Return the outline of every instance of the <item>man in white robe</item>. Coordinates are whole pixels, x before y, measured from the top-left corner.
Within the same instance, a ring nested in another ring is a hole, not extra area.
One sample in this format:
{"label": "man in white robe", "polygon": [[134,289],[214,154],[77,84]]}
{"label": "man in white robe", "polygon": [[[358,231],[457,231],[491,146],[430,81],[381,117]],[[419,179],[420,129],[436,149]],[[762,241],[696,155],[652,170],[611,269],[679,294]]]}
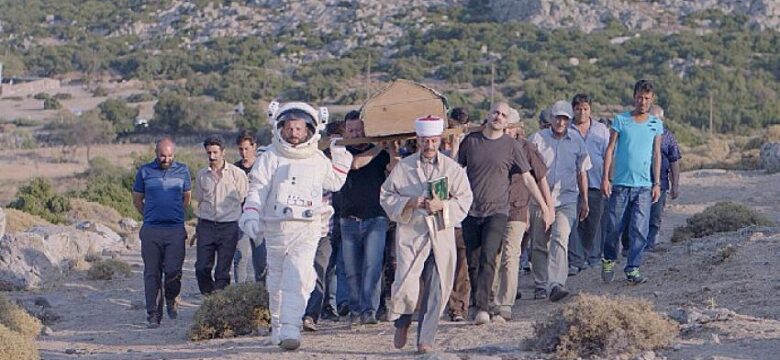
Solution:
{"label": "man in white robe", "polygon": [[[421,354],[432,350],[440,316],[445,308],[453,285],[456,262],[456,249],[454,226],[465,218],[472,201],[472,194],[465,170],[456,162],[438,151],[444,127],[444,119],[432,116],[416,119],[418,152],[399,161],[381,188],[380,202],[390,220],[397,223],[396,242],[396,253],[397,261],[391,299],[388,308],[388,318],[395,321],[396,328],[394,346],[399,349],[405,346],[408,331],[419,300],[417,349]],[[429,181],[446,177],[447,189],[444,198],[431,195],[428,189]]]}

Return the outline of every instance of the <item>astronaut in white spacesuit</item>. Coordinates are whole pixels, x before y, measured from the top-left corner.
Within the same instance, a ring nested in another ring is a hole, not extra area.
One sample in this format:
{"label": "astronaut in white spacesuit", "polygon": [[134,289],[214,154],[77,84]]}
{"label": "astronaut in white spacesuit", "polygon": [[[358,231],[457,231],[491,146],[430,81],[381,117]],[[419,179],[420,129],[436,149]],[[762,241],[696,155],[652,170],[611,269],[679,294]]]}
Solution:
{"label": "astronaut in white spacesuit", "polygon": [[321,108],[319,113],[310,105],[298,101],[279,105],[273,102],[269,110],[269,119],[273,124],[273,143],[256,161],[249,175],[250,185],[239,224],[241,229],[252,238],[265,237],[267,249],[267,287],[270,297],[272,342],[287,350],[296,350],[300,345],[300,327],[307,302],[317,279],[313,264],[319,240],[327,230],[327,221],[333,213],[333,207],[322,203],[322,191],[338,191],[345,182],[352,160],[351,154],[342,146],[337,146],[331,141],[332,160],[328,159],[318,148],[319,133],[327,121],[327,109]]}

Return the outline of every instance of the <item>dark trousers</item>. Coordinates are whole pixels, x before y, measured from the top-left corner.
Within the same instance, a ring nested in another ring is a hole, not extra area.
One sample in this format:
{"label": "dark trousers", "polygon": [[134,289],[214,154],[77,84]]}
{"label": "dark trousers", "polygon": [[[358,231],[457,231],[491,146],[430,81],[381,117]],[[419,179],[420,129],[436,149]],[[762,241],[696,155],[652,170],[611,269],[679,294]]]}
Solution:
{"label": "dark trousers", "polygon": [[472,302],[479,310],[490,311],[490,296],[495,274],[497,257],[501,249],[503,237],[508,221],[508,216],[504,214],[496,214],[486,217],[477,217],[467,216],[462,223],[463,236],[466,247],[472,298]]}
{"label": "dark trousers", "polygon": [[463,237],[462,228],[455,228],[455,237],[457,253],[457,258],[455,272],[454,282],[451,294],[448,301],[448,311],[450,316],[459,315],[466,317],[469,306],[471,293],[471,285],[469,277],[469,272],[466,247]]}
{"label": "dark trousers", "polygon": [[304,315],[310,317],[317,323],[321,314],[326,293],[326,274],[330,262],[332,250],[331,238],[327,236],[320,238],[316,252],[313,266],[317,276],[314,288],[308,300]]}
{"label": "dark trousers", "polygon": [[183,225],[168,227],[144,225],[140,230],[139,236],[141,240],[141,253],[144,264],[144,287],[147,313],[150,320],[160,321],[162,315],[163,305],[163,299],[170,301],[174,299],[180,294],[181,288],[182,268],[185,255],[185,243],[187,235]]}
{"label": "dark trousers", "polygon": [[577,227],[571,232],[568,251],[568,259],[569,265],[582,269],[587,265],[595,266],[599,264],[602,257],[601,250],[602,252],[601,232],[602,216],[606,200],[599,189],[590,188],[588,192],[588,199],[590,211],[588,217],[583,221],[577,223]]}
{"label": "dark trousers", "polygon": [[[240,235],[239,227],[237,222],[216,222],[199,219],[196,229],[198,235],[197,248],[197,257],[195,265],[196,276],[199,288],[202,294],[209,294],[216,290],[224,289],[230,282],[230,270]],[[215,265],[215,254],[216,256],[216,269]],[[212,278],[212,269],[214,273]]]}

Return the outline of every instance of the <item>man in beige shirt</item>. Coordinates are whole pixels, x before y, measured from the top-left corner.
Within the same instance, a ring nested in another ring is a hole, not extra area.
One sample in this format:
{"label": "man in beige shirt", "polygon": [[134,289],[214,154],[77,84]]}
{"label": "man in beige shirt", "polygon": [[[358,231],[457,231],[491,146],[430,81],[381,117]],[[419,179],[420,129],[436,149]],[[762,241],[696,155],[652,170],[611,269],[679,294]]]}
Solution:
{"label": "man in beige shirt", "polygon": [[[195,185],[193,189],[193,198],[197,203],[196,214],[199,220],[196,229],[198,240],[197,245],[196,276],[200,292],[205,295],[224,288],[230,283],[230,270],[240,233],[238,222],[242,212],[242,203],[248,191],[248,179],[244,171],[224,160],[224,141],[218,136],[210,136],[203,142],[209,161],[208,167],[199,170],[195,178]],[[215,256],[216,254],[216,268],[214,268]]]}

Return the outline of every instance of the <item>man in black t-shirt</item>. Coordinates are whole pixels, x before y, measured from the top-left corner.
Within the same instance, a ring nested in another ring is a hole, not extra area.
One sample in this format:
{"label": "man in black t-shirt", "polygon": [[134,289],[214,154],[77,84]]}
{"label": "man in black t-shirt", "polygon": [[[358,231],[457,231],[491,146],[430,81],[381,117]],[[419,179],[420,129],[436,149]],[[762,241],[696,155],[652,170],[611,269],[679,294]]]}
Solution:
{"label": "man in black t-shirt", "polygon": [[[364,324],[377,324],[376,315],[379,307],[381,291],[381,274],[383,266],[386,237],[389,221],[379,202],[380,189],[387,176],[386,170],[390,160],[389,153],[370,143],[346,147],[353,156],[353,162],[345,183],[340,193],[342,203],[340,223],[342,242],[342,252],[350,293],[350,310],[352,323],[359,321]],[[364,137],[363,123],[357,111],[347,113],[345,139]]]}
{"label": "man in black t-shirt", "polygon": [[472,205],[467,217],[462,223],[462,230],[468,257],[469,277],[470,277],[475,324],[480,325],[490,322],[490,296],[495,274],[497,257],[501,249],[503,235],[507,225],[510,206],[508,199],[511,173],[521,173],[522,179],[532,198],[539,204],[546,204],[541,207],[547,228],[552,221],[552,212],[543,197],[534,179],[529,173],[530,167],[524,150],[519,142],[504,134],[504,129],[508,122],[509,105],[505,103],[497,103],[492,107],[483,131],[469,134],[461,143],[457,159],[460,164],[465,167],[474,198]]}
{"label": "man in black t-shirt", "polygon": [[[266,249],[263,239],[251,239],[246,234],[242,234],[237,246],[233,261],[234,269],[234,282],[239,283],[251,280],[248,273],[248,266],[250,258],[253,265],[255,281],[265,281],[266,267]],[[248,177],[257,156],[257,148],[253,133],[247,130],[243,130],[237,137],[236,142],[241,159],[233,164],[243,170]]]}

